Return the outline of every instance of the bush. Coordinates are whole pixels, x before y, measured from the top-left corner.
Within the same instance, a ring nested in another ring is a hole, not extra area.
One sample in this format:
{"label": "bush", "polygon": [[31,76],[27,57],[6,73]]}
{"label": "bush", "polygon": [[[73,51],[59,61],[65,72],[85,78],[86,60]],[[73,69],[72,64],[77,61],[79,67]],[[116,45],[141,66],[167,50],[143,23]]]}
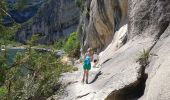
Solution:
{"label": "bush", "polygon": [[80,9],[82,5],[82,0],[75,0],[76,4]]}
{"label": "bush", "polygon": [[[61,73],[77,70],[72,67],[73,66],[68,66],[61,63],[60,60],[55,57],[53,52],[42,52],[36,51],[29,46],[26,51],[18,53],[17,54],[14,60],[11,65],[8,66],[4,74],[5,78],[5,83],[2,85],[6,86],[7,91],[8,89],[7,93],[2,92],[3,96],[7,95],[8,96],[4,97],[3,98],[11,100],[20,100],[31,99],[36,100],[41,97],[46,98],[52,95],[57,91],[59,90],[60,86],[59,80]],[[34,42],[34,39],[31,39],[32,42]],[[2,64],[6,63],[5,62],[4,63],[2,59]],[[31,41],[30,44],[31,45],[32,45]],[[55,88],[58,87],[57,89]]]}
{"label": "bush", "polygon": [[69,57],[73,57],[76,58],[77,57],[78,58],[80,54],[80,42],[78,36],[79,35],[75,32],[74,32],[72,33],[71,33],[69,37],[68,38],[68,39],[65,44],[64,46],[64,50],[68,53]]}
{"label": "bush", "polygon": [[14,5],[17,10],[22,11],[26,8],[27,8],[28,1],[26,0],[17,0],[15,4],[16,5]]}
{"label": "bush", "polygon": [[3,99],[7,93],[7,89],[5,87],[1,86],[0,89],[0,98],[2,98]]}
{"label": "bush", "polygon": [[66,39],[60,39],[55,42],[54,43],[51,47],[53,47],[55,49],[63,49],[64,48],[65,40]]}
{"label": "bush", "polygon": [[16,42],[15,39],[15,34],[20,26],[21,25],[14,25],[11,27],[6,27],[2,25],[0,25],[1,29],[0,27],[0,45],[6,45],[10,44],[15,45],[20,44]]}
{"label": "bush", "polygon": [[141,51],[140,58],[136,61],[139,61],[140,65],[145,66],[149,64],[149,60],[148,62],[150,55],[149,50],[145,50],[144,48],[142,53]]}
{"label": "bush", "polygon": [[0,86],[4,83],[5,79],[5,71],[7,67],[7,65],[3,62],[6,62],[6,58],[5,60],[6,56],[6,52],[2,52],[1,50],[0,55]]}

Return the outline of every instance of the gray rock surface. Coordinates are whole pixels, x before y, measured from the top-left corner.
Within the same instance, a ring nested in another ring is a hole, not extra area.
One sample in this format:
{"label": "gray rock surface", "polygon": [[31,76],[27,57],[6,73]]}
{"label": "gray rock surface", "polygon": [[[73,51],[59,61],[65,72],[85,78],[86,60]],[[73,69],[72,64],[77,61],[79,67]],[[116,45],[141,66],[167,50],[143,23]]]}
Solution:
{"label": "gray rock surface", "polygon": [[126,43],[127,39],[127,36],[128,32],[127,34],[128,28],[127,30],[128,26],[127,24],[123,26],[117,31],[115,33],[113,40],[108,46],[105,50],[100,53],[99,58],[100,60],[98,64],[100,65],[109,59],[111,59],[111,58],[114,54],[114,52],[124,45]]}
{"label": "gray rock surface", "polygon": [[34,34],[39,34],[40,36],[40,38],[38,42],[42,44],[47,44],[52,43],[57,39],[67,36],[72,32],[76,31],[77,26],[79,21],[79,10],[75,3],[75,0],[49,0],[48,2],[43,5],[42,6],[36,15],[31,19],[29,21],[22,25],[21,29],[16,33],[16,39],[21,42],[24,43],[26,43],[27,39],[31,37],[33,33]]}
{"label": "gray rock surface", "polygon": [[154,37],[156,35],[158,37],[162,34],[167,27],[168,27],[170,19],[169,15],[170,11],[170,1],[168,0],[161,0],[157,1],[153,0],[141,0],[143,1],[137,0],[129,0],[129,15],[128,13],[129,19],[129,24],[128,22],[129,28],[128,30],[129,34],[129,39],[137,35],[141,35],[142,34],[146,36],[147,37],[152,36]]}
{"label": "gray rock surface", "polygon": [[146,36],[144,37],[155,37],[156,42],[152,47],[150,52],[149,65],[147,66],[145,71],[148,76],[147,80],[146,81],[146,85],[144,93],[144,95],[139,99],[144,100],[169,100],[170,98],[170,87],[169,83],[170,79],[169,68],[168,69],[169,64],[169,60],[168,62],[169,56],[169,39],[170,29],[169,25],[170,19],[169,13],[170,15],[170,1],[168,0],[161,0],[157,1],[153,0],[146,0],[138,1],[130,0],[129,3],[129,21],[129,37],[131,38],[135,36],[136,35],[140,35],[142,34]]}
{"label": "gray rock surface", "polygon": [[[113,57],[112,55],[109,61],[103,63],[100,68],[93,68],[90,72],[90,84],[84,84],[84,86],[81,82],[83,72],[82,67],[82,65],[79,65],[79,69],[81,69],[77,72],[64,74],[61,79],[63,84],[69,84],[68,86],[67,86],[64,94],[61,98],[53,97],[57,100],[59,99],[64,100],[105,100],[103,99],[112,100],[126,100],[127,97],[130,100],[135,98],[139,98],[138,95],[136,97],[135,93],[136,91],[137,90],[133,89],[133,84],[135,88],[135,86],[140,84],[140,79],[142,76],[142,70],[143,70],[141,66],[137,61],[140,56],[143,49],[147,49],[152,46],[154,42],[153,38],[142,38],[137,36],[132,40],[131,40],[119,49],[119,50],[115,51]],[[122,90],[128,86],[132,86],[132,92],[133,91],[135,91],[135,92],[126,93],[121,95],[122,91],[120,91],[120,95],[118,91],[118,90]],[[68,83],[72,83],[74,84],[70,84]],[[115,98],[117,99],[113,99],[113,97]],[[122,98],[124,99],[119,99]]]}
{"label": "gray rock surface", "polygon": [[159,39],[157,43],[153,48],[150,53],[152,54],[149,60],[150,62],[150,64],[146,67],[146,71],[144,71],[148,74],[148,78],[146,82],[146,88],[144,94],[144,96],[139,100],[170,100],[170,67],[169,69],[170,61],[169,63],[170,58],[169,54],[170,50],[170,35],[169,37],[170,31],[170,26],[169,26],[162,35],[160,39]]}
{"label": "gray rock surface", "polygon": [[115,31],[117,31],[120,27],[126,23],[127,23],[127,3],[128,5],[127,0],[81,0],[84,1],[82,4],[84,10],[82,12],[80,23],[78,30],[78,32],[80,36],[82,45],[85,50],[89,47],[93,48],[94,49],[98,49],[98,51],[104,50],[110,43],[112,41]]}
{"label": "gray rock surface", "polygon": [[[62,77],[64,83],[72,83],[74,84],[69,84],[66,88],[65,94],[59,99],[64,100],[139,100],[170,100],[170,69],[168,68],[170,64],[169,62],[170,56],[169,57],[170,47],[170,24],[169,26],[170,18],[170,0],[129,0],[128,3],[129,8],[128,13],[129,22],[128,23],[128,31],[127,35],[128,39],[126,43],[115,49],[114,40],[121,41],[119,37],[122,33],[121,28],[125,27],[123,26],[117,30],[120,30],[116,33],[118,37],[113,39],[111,44],[102,52],[101,57],[106,54],[105,59],[100,59],[100,68],[90,70],[90,78],[91,83],[87,85],[81,85],[82,72],[81,74],[82,69],[77,72],[67,74]],[[91,12],[89,13],[96,17],[89,17],[94,19],[86,25],[94,25],[89,28],[91,28],[97,30],[96,23],[95,25],[94,18],[98,17],[97,12],[93,9],[104,9],[102,8],[98,8],[99,2],[105,2],[102,4],[107,4],[109,1],[95,0],[91,0]],[[93,33],[81,33],[87,36],[83,41],[85,44],[88,39],[90,40],[92,44],[87,43],[90,46],[97,48],[92,45],[93,42],[98,40],[93,37],[93,40],[88,38],[88,35],[93,36]],[[99,36],[97,35],[100,34],[100,31],[96,31],[95,36]],[[101,44],[94,43],[94,45],[97,44],[98,48],[100,49]],[[103,34],[109,34],[106,30]],[[102,26],[103,24],[100,23],[98,28]],[[106,24],[109,19],[104,23]],[[99,7],[105,7],[104,5]],[[106,41],[104,44],[107,45]],[[101,14],[107,14],[106,13]],[[82,68],[82,66],[79,67]]]}

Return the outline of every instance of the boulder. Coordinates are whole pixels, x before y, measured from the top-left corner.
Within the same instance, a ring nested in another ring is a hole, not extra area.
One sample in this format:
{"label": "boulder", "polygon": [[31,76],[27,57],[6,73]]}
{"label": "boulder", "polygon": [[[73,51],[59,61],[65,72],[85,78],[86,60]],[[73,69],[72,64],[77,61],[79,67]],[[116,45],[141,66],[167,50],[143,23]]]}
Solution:
{"label": "boulder", "polygon": [[58,58],[64,56],[65,52],[62,50],[58,50],[54,52],[55,56]]}

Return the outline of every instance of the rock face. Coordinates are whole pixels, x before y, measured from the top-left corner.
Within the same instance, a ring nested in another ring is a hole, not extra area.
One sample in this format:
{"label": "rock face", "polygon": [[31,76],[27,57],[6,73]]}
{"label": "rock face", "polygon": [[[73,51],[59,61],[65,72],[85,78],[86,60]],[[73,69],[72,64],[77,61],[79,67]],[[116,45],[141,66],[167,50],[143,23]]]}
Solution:
{"label": "rock face", "polygon": [[79,33],[81,39],[82,47],[84,47],[85,51],[88,47],[90,47],[94,49],[98,49],[98,51],[100,51],[106,48],[112,40],[115,32],[123,25],[126,23],[127,23],[127,8],[128,10],[127,3],[128,5],[127,0],[82,0],[82,9],[84,9],[82,12],[78,33]]}
{"label": "rock face", "polygon": [[129,37],[131,38],[137,35],[143,34],[149,37],[149,36],[153,36],[157,35],[158,39],[162,33],[163,35],[163,33],[167,27],[168,27],[170,18],[169,17],[169,12],[170,8],[169,5],[170,1],[166,0],[162,1],[146,0],[142,1],[136,1],[130,0],[129,3]]}
{"label": "rock face", "polygon": [[170,49],[169,50],[170,42],[170,35],[169,37],[170,31],[170,26],[168,26],[168,27],[157,42],[156,44],[151,51],[150,54],[152,54],[149,60],[150,62],[148,66],[146,67],[146,71],[144,71],[148,74],[148,78],[146,82],[146,86],[144,94],[140,100],[169,100],[170,98],[170,71],[169,67],[170,63],[169,61],[170,57],[169,55]]}
{"label": "rock face", "polygon": [[[170,24],[170,0],[128,0],[128,34],[127,31],[127,24],[120,27],[113,37],[111,43],[100,55],[99,68],[93,68],[90,72],[90,82],[87,86],[80,83],[82,76],[81,72],[67,73],[61,78],[63,83],[68,84],[64,95],[60,100],[69,100],[70,98],[73,100],[170,100],[170,69],[168,68],[170,64],[169,62],[170,56],[169,54],[170,50]],[[94,41],[87,36],[93,36],[94,34],[92,30],[89,34],[87,30],[92,29],[98,30],[96,29],[100,27],[104,28],[103,24],[101,23],[96,26],[96,17],[99,17],[94,9],[104,9],[98,6],[101,1],[103,5],[109,2],[109,0],[91,0],[90,19],[94,21],[85,24],[86,27],[84,33],[85,38],[83,40],[84,46],[88,45],[94,48],[99,47],[100,43],[93,47],[93,42],[97,40],[98,41],[95,37],[99,37],[100,31],[95,31]],[[126,36],[128,40],[125,42],[123,42]],[[106,30],[103,34],[109,34]],[[90,40],[89,43],[85,44],[88,39]],[[103,23],[107,24],[108,19]],[[100,22],[101,17],[97,20]],[[109,29],[110,26],[105,26]],[[106,12],[101,14],[107,14]],[[90,27],[87,25],[93,25]],[[82,66],[79,66],[81,70]],[[109,4],[107,7],[110,8]],[[108,44],[105,42],[106,46]],[[104,7],[106,6],[99,6]]]}
{"label": "rock face", "polygon": [[130,0],[129,5],[130,3],[130,11],[129,16],[130,23],[128,24],[132,27],[129,27],[129,32],[131,37],[134,37],[135,33],[138,34],[142,34],[148,37],[155,37],[155,43],[152,47],[150,51],[149,64],[146,68],[145,72],[148,74],[148,78],[146,81],[146,87],[144,93],[144,94],[141,99],[142,100],[169,100],[170,98],[170,87],[169,83],[170,79],[170,71],[168,67],[170,63],[168,61],[170,56],[168,52],[170,51],[169,46],[170,36],[169,38],[170,30],[170,25],[169,27],[170,18],[169,13],[170,15],[170,1],[168,0],[163,0],[165,1],[159,0],[160,1],[149,0],[139,1],[135,3],[133,0]]}
{"label": "rock face", "polygon": [[[38,8],[40,8],[40,7],[44,2],[46,0],[6,0],[6,1],[8,4],[8,12],[15,21],[15,22],[19,23],[23,23],[27,21],[34,16],[37,12]],[[12,21],[9,16],[5,16],[3,20],[3,24],[6,25],[11,25],[13,23],[13,19]],[[15,5],[18,5],[19,1],[20,3],[19,5],[23,7],[22,9],[17,9],[17,6]],[[21,5],[21,2],[23,2],[22,5]]]}
{"label": "rock face", "polygon": [[74,0],[50,0],[42,6],[38,12],[33,18],[23,25],[21,29],[17,32],[16,36],[17,40],[18,40],[23,43],[26,43],[26,40],[34,34],[39,34],[40,38],[38,42],[40,43],[47,44],[54,42],[58,38],[66,36],[72,32],[75,31],[79,21],[79,10],[77,6],[76,5]]}

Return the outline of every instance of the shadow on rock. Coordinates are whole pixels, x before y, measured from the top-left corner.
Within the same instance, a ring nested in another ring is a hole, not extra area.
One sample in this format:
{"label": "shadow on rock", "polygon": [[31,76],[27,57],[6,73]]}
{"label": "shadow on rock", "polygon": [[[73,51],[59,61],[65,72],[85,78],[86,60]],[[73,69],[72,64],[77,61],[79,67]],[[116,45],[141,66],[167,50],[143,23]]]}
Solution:
{"label": "shadow on rock", "polygon": [[96,75],[94,79],[90,82],[88,83],[90,84],[94,83],[102,73],[101,72],[100,70]]}

